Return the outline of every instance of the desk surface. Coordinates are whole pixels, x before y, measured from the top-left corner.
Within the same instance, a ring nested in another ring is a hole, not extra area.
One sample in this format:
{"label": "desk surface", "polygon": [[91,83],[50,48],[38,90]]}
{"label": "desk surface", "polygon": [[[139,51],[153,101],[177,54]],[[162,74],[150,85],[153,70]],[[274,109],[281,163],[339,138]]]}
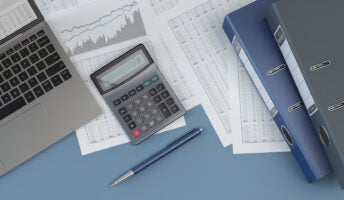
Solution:
{"label": "desk surface", "polygon": [[[21,200],[26,199],[47,199],[52,200],[73,199],[92,200],[97,199],[101,200],[112,199],[140,199],[144,200],[155,199],[178,199],[182,200],[221,199],[305,199],[320,200],[343,199],[344,193],[337,184],[333,176],[328,177],[314,184],[308,184],[290,153],[253,154],[249,155],[233,155],[231,147],[223,148],[202,108],[199,106],[186,113],[187,127],[180,128],[166,133],[155,136],[138,146],[134,147],[130,143],[85,156],[81,156],[76,136],[72,134],[8,174],[0,178],[0,189],[1,199]],[[118,186],[109,189],[109,185],[113,179],[140,161],[153,153],[187,130],[201,125],[205,128],[204,134],[196,138],[188,144],[177,150],[140,174]]]}

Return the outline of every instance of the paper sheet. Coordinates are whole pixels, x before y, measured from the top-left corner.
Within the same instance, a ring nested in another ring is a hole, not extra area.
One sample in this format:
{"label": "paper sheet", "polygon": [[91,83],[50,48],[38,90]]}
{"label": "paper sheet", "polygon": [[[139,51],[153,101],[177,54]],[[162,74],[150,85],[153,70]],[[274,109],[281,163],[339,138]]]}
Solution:
{"label": "paper sheet", "polygon": [[[188,109],[200,104],[203,106],[220,140],[224,146],[234,143],[234,153],[270,152],[281,151],[285,146],[268,113],[249,78],[241,68],[236,56],[222,29],[223,18],[228,13],[250,2],[251,1],[227,0],[197,0],[181,1],[175,0],[121,1],[99,0],[96,5],[91,3],[83,6],[77,6],[74,10],[75,16],[71,17],[66,13],[51,21],[51,25],[55,28],[55,32],[59,33],[60,39],[77,65],[79,61],[98,56],[103,56],[115,49],[123,49],[140,42],[148,42],[154,51],[156,60],[162,72],[184,105]],[[106,12],[109,7],[121,9],[126,12],[133,12],[135,6],[139,7],[139,14],[124,14],[124,19],[118,21],[113,31],[90,26],[82,20],[93,22],[94,18],[98,19],[107,17]],[[123,24],[137,24],[131,27],[136,35],[132,37],[128,34],[121,36]],[[74,23],[84,26],[79,31],[79,26],[72,27]],[[89,59],[88,62],[98,62]]]}
{"label": "paper sheet", "polygon": [[[163,34],[158,33],[154,38],[158,38],[157,43],[161,43],[163,47],[161,51],[165,50],[166,54],[161,61],[167,65],[170,63],[171,68],[177,68],[180,76],[187,80],[198,85],[196,96],[200,94],[207,97],[200,100],[206,111],[221,141],[224,146],[233,143],[233,149],[234,153],[254,153],[287,151],[288,148],[246,72],[240,64],[234,51],[222,30],[222,23],[225,15],[230,12],[250,2],[251,1],[244,1],[212,0],[201,2],[201,1],[185,3],[177,9],[159,16],[155,23]],[[186,91],[192,91],[195,89],[190,89]],[[192,88],[191,84],[186,84]]]}
{"label": "paper sheet", "polygon": [[49,18],[55,14],[59,11],[61,11],[80,5],[88,3],[93,1],[95,0],[35,0],[36,3],[40,10],[42,14],[46,19]]}

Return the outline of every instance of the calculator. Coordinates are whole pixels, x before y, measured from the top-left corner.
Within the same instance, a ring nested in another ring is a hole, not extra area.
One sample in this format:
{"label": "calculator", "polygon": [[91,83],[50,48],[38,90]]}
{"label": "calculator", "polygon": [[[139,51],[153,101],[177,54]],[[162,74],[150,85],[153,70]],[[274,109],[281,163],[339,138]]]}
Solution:
{"label": "calculator", "polygon": [[185,109],[161,73],[146,49],[142,43],[135,47],[116,59],[92,74],[91,78],[98,90],[126,133],[129,137],[132,144],[138,144],[163,128],[185,114]]}

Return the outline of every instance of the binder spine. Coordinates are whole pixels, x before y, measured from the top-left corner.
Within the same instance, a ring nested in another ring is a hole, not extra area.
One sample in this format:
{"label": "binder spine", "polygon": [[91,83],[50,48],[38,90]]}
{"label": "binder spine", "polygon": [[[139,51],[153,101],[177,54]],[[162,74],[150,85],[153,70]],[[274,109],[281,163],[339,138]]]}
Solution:
{"label": "binder spine", "polygon": [[[249,59],[244,50],[241,46],[238,38],[234,35],[232,42],[234,48],[249,75],[260,94],[265,104],[274,120],[282,135],[294,156],[304,173],[308,182],[313,182],[319,179],[313,172],[312,166],[310,166],[302,152],[297,142],[288,127],[283,118],[274,104],[265,88],[256,71]],[[297,103],[289,107],[291,112],[303,105],[302,101]],[[281,66],[277,66],[277,68],[281,68]]]}
{"label": "binder spine", "polygon": [[[297,137],[293,135],[293,130],[289,130],[289,126],[285,121],[271,99],[262,82],[257,74],[255,69],[249,59],[241,45],[240,38],[233,29],[231,24],[230,19],[226,19],[224,25],[223,23],[223,28],[229,38],[232,38],[230,42],[231,42],[233,47],[246,69],[252,80],[254,84],[258,90],[264,102],[280,131],[290,149],[296,160],[303,172],[308,182],[313,182],[317,180],[323,176],[314,169],[307,160],[307,158],[303,155],[303,151],[299,145],[299,141],[297,141]],[[268,76],[272,76],[282,70],[287,66],[284,65],[280,65],[266,72]],[[288,108],[288,112],[292,112],[303,106],[303,102],[297,102]]]}
{"label": "binder spine", "polygon": [[[322,144],[325,152],[342,189],[344,189],[344,167],[343,163],[340,163],[338,158],[341,157],[336,150],[333,139],[326,129],[326,123],[321,115],[321,111],[319,111],[316,105],[313,97],[307,85],[308,84],[303,84],[307,86],[307,87],[301,87],[301,83],[305,83],[305,80],[302,73],[299,67],[297,58],[294,54],[290,43],[288,34],[282,19],[279,13],[276,3],[274,3],[269,9],[266,15],[266,18],[277,43],[285,59],[294,80],[305,104],[313,125],[315,128]],[[319,64],[309,67],[309,70],[314,71],[321,69],[325,67],[329,67],[331,64],[331,60],[327,60]],[[335,109],[336,105],[332,107],[330,105],[329,109]],[[293,73],[292,69],[297,70],[297,73]]]}
{"label": "binder spine", "polygon": [[[274,32],[274,36],[278,44],[288,66],[295,83],[298,89],[299,90],[304,103],[310,116],[314,115],[318,110],[313,97],[300,69],[296,60],[295,56],[285,35],[283,28],[282,28],[280,24]],[[323,63],[325,64],[314,66],[314,70],[316,68],[322,68],[330,65],[326,62]]]}

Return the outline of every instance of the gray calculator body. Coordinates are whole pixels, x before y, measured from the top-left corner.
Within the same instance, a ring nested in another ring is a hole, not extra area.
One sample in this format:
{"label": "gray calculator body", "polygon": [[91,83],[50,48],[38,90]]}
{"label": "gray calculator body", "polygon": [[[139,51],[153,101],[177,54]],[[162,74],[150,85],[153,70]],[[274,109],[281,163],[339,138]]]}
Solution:
{"label": "gray calculator body", "polygon": [[132,144],[138,144],[150,136],[185,114],[185,109],[163,76],[142,43],[129,51],[92,74],[91,78],[102,95],[111,110],[116,117],[130,139]]}

